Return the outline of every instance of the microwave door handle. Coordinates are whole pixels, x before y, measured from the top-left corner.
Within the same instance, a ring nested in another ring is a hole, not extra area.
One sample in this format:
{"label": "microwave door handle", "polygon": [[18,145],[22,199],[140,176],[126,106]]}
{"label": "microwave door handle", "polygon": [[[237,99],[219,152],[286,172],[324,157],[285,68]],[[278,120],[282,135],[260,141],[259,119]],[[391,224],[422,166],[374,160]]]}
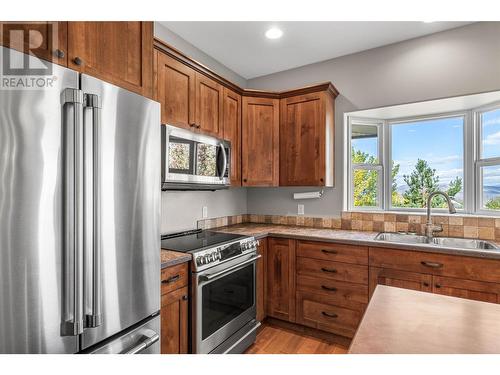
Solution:
{"label": "microwave door handle", "polygon": [[[222,159],[222,167],[219,174],[219,179],[222,180],[224,179],[224,175],[226,170],[227,164],[227,156],[225,148],[223,143],[222,142],[219,146],[221,151]],[[217,162],[219,165],[218,161]]]}

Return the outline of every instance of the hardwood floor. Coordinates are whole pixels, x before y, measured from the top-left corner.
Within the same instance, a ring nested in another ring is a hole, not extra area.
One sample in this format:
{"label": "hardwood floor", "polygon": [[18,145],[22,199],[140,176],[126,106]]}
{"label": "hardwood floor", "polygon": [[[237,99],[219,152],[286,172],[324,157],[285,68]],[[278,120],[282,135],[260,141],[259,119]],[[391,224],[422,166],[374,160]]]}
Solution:
{"label": "hardwood floor", "polygon": [[252,346],[248,348],[245,354],[346,354],[348,349],[346,347],[294,331],[272,325],[268,323],[264,323],[262,328],[258,333],[256,341]]}

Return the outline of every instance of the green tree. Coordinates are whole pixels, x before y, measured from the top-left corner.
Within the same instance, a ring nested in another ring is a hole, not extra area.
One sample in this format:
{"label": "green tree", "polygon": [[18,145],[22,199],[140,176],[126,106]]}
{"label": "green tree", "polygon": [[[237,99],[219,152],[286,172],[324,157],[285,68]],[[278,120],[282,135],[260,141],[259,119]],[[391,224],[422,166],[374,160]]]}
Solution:
{"label": "green tree", "polygon": [[[426,207],[427,197],[433,192],[439,190],[439,176],[436,175],[436,170],[430,167],[427,161],[420,159],[418,159],[414,169],[410,175],[404,175],[403,178],[409,189],[403,193],[403,207],[421,208]],[[453,197],[462,190],[462,178],[458,177],[451,181],[446,192],[451,197]],[[437,195],[432,202],[432,207],[446,207],[446,203],[443,197]]]}
{"label": "green tree", "polygon": [[[353,194],[354,198],[354,206],[359,207],[368,207],[377,205],[377,191],[378,175],[376,171],[372,170],[368,170],[356,169],[353,174],[353,178],[354,190]],[[352,146],[351,153],[351,159],[353,164],[375,164],[378,162],[375,157],[356,149]],[[393,163],[392,170],[393,181],[392,188],[393,195],[396,193],[397,187],[394,177],[398,174],[400,166]]]}
{"label": "green tree", "polygon": [[485,204],[486,208],[495,210],[499,210],[500,208],[500,196],[498,197],[492,198]]}

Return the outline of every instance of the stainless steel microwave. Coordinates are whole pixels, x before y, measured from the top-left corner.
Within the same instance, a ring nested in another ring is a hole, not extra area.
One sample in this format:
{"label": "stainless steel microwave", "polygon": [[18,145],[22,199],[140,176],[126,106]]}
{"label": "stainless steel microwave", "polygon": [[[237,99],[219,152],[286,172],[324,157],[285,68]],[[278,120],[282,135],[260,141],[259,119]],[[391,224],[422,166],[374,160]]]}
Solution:
{"label": "stainless steel microwave", "polygon": [[213,137],[196,133],[169,125],[162,125],[162,190],[214,190],[228,188],[230,184],[230,156],[231,150],[229,142]]}

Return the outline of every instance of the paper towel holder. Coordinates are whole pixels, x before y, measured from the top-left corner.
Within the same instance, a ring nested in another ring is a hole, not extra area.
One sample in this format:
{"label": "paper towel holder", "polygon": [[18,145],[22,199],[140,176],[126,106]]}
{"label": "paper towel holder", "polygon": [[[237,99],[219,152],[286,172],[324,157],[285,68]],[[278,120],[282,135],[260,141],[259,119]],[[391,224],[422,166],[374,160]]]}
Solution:
{"label": "paper towel holder", "polygon": [[323,188],[321,191],[306,192],[300,193],[295,193],[293,194],[293,198],[294,200],[307,199],[317,199],[322,197],[324,193],[324,192]]}

